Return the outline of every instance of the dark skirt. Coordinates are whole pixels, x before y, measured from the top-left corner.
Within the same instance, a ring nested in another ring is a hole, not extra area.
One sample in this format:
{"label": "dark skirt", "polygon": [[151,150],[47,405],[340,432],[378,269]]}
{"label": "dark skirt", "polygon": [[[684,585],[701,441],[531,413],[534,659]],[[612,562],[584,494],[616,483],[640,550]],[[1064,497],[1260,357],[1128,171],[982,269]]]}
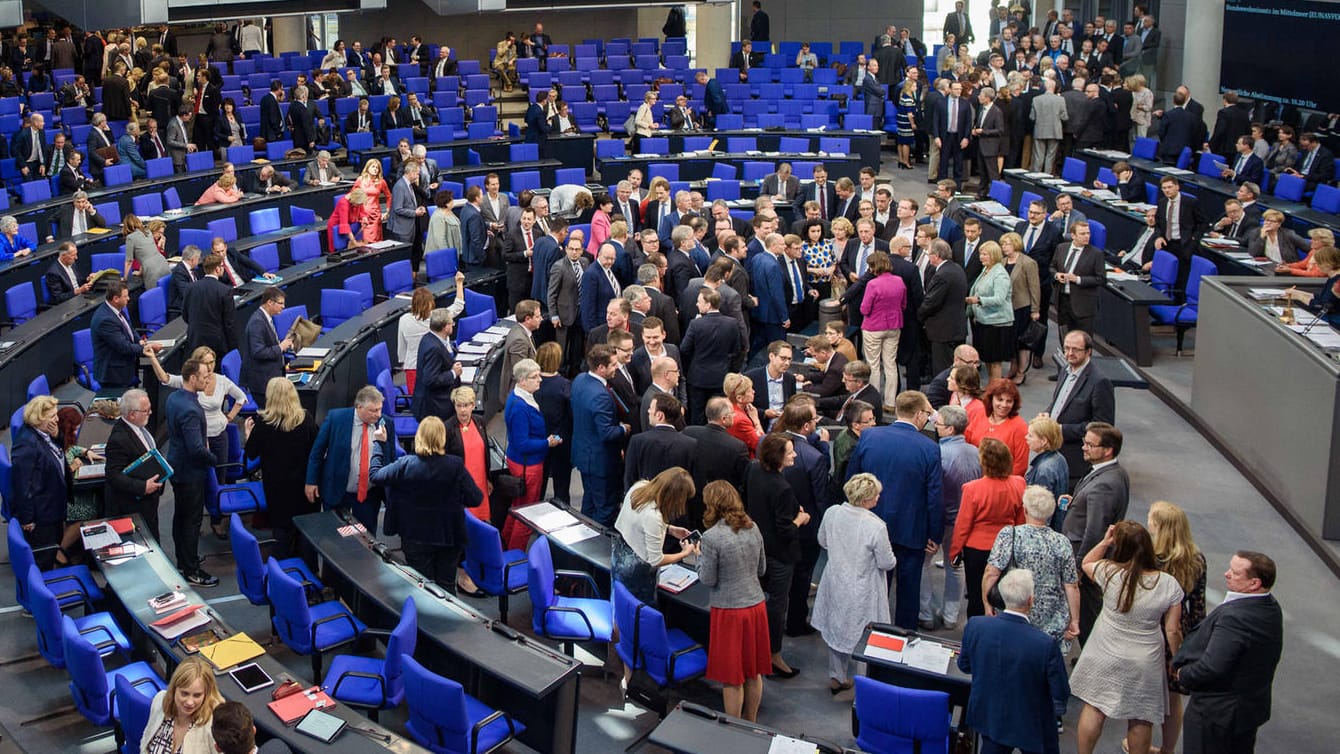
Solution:
{"label": "dark skirt", "polygon": [[1017,353],[1016,343],[1017,338],[1014,324],[1002,325],[986,325],[973,323],[972,330],[974,347],[978,350],[981,361],[987,363],[1010,361]]}
{"label": "dark skirt", "polygon": [[615,536],[612,541],[611,568],[613,580],[624,585],[635,598],[648,605],[655,605],[658,572],[655,567],[641,559],[624,540],[621,536]]}

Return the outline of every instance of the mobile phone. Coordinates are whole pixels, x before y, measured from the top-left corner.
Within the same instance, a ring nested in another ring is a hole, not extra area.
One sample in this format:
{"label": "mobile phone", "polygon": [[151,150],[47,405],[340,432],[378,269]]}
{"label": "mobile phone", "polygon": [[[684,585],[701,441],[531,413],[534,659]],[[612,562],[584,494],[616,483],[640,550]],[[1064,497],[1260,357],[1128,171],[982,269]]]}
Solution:
{"label": "mobile phone", "polygon": [[156,604],[164,604],[174,599],[176,592],[170,591],[157,595],[151,599],[151,603]]}
{"label": "mobile phone", "polygon": [[701,532],[697,530],[693,530],[682,540],[687,544],[691,545],[699,543],[702,536]]}

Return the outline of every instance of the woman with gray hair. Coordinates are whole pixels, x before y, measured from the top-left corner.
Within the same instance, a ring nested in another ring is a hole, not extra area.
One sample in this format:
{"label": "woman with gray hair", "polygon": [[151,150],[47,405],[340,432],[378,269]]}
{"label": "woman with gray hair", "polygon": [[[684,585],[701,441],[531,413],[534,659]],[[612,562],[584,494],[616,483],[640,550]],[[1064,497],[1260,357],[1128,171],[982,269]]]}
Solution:
{"label": "woman with gray hair", "polygon": [[[512,502],[514,507],[531,504],[538,501],[542,490],[544,463],[550,449],[562,442],[559,437],[547,432],[544,418],[534,394],[541,383],[541,368],[535,360],[527,358],[516,363],[513,368],[515,386],[506,400],[504,411],[508,442],[506,453],[508,472],[522,479],[524,484],[524,493]],[[510,516],[503,528],[505,548],[524,549],[530,530]]]}
{"label": "woman with gray hair", "polygon": [[0,261],[5,261],[30,254],[34,249],[34,242],[19,234],[19,223],[13,215],[6,215],[0,218]]}
{"label": "woman with gray hair", "polygon": [[829,649],[829,690],[834,696],[852,687],[848,671],[852,652],[869,622],[890,622],[890,610],[885,572],[891,571],[896,564],[885,523],[871,510],[879,500],[882,485],[874,475],[860,472],[847,481],[843,489],[848,502],[830,508],[824,516],[817,535],[820,546],[828,550],[828,562],[820,582],[811,618],[811,625],[820,632]]}
{"label": "woman with gray hair", "polygon": [[[980,586],[983,593],[988,595],[1003,573],[1018,568],[1032,570],[1035,585],[1034,604],[1028,616],[1032,625],[1056,639],[1063,655],[1069,652],[1070,642],[1079,634],[1079,598],[1078,575],[1073,550],[1065,536],[1051,529],[1049,523],[1056,504],[1052,493],[1042,486],[1033,485],[1026,488],[1023,497],[1025,524],[1005,528],[1000,531],[991,550]],[[1001,608],[999,604],[987,605],[987,614],[992,615]]]}

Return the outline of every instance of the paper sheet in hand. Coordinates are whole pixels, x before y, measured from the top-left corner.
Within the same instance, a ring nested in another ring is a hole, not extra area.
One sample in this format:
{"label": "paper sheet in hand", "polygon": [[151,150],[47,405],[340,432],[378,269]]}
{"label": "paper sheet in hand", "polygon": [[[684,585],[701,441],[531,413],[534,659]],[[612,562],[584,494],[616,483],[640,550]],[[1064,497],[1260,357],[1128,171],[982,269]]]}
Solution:
{"label": "paper sheet in hand", "polygon": [[571,545],[594,537],[599,536],[599,532],[593,528],[584,524],[579,524],[564,528],[552,533],[552,537],[560,543],[566,545]]}
{"label": "paper sheet in hand", "polygon": [[769,746],[769,754],[815,754],[818,750],[817,746],[810,742],[782,735],[774,735]]}
{"label": "paper sheet in hand", "polygon": [[901,662],[906,641],[903,637],[895,636],[878,632],[873,630],[869,636],[864,654],[869,657],[894,662]]}
{"label": "paper sheet in hand", "polygon": [[947,673],[953,650],[939,643],[923,639],[912,644],[904,649],[902,661],[910,667],[940,674]]}

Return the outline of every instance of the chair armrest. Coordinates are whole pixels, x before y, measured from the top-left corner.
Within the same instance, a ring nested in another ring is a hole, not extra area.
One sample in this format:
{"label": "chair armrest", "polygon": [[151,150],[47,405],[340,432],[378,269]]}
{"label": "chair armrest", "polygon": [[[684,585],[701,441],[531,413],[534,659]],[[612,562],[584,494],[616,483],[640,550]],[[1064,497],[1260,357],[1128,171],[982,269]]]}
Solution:
{"label": "chair armrest", "polygon": [[674,678],[674,671],[677,660],[681,657],[690,653],[705,649],[699,644],[696,643],[673,652],[668,656],[667,682],[673,682]]}
{"label": "chair armrest", "polygon": [[[502,572],[502,584],[504,593],[509,591],[508,585],[510,582],[510,571],[516,567],[528,564],[528,558],[522,558],[505,563]],[[528,587],[524,586],[517,588],[517,592],[523,591]]]}
{"label": "chair armrest", "polygon": [[412,396],[397,394],[394,398],[394,407],[397,412],[404,410],[408,411],[412,409]]}
{"label": "chair armrest", "polygon": [[599,597],[600,593],[598,587],[594,581],[593,577],[588,573],[580,571],[564,570],[558,570],[554,571],[555,579],[562,578],[574,579],[585,583],[590,589],[590,593],[594,596]]}
{"label": "chair armrest", "polygon": [[[251,498],[257,510],[264,510],[264,505],[253,489],[245,485],[239,484],[232,484],[230,485],[221,485],[218,489],[217,498],[221,499],[225,492],[240,492]],[[227,465],[241,468],[242,464],[233,463]]]}
{"label": "chair armrest", "polygon": [[501,717],[505,719],[508,725],[509,730],[508,741],[515,735],[515,730],[514,725],[510,717],[506,716],[505,712],[501,710],[497,710],[474,725],[471,730],[471,752],[477,751],[478,745],[478,738],[484,727]]}
{"label": "chair armrest", "polygon": [[347,621],[354,632],[353,636],[349,639],[328,646],[337,646],[358,637],[359,633],[357,625],[352,616],[346,611],[340,613],[328,616],[324,618],[314,621],[311,628],[312,646],[317,649],[325,649],[317,647],[316,640],[317,627],[323,624],[339,620]]}
{"label": "chair armrest", "polygon": [[574,613],[580,616],[586,625],[588,633],[587,641],[591,641],[595,640],[593,627],[588,617],[579,609],[570,607],[554,606],[546,609],[545,614],[544,623],[547,627],[547,614],[550,612],[561,612]]}
{"label": "chair armrest", "polygon": [[107,640],[99,642],[94,645],[99,651],[106,647],[115,647],[117,643],[114,638],[109,629],[103,626],[96,625],[89,628],[79,631],[80,635],[87,637],[100,633],[108,637]]}
{"label": "chair armrest", "polygon": [[66,575],[64,576],[59,576],[48,579],[44,579],[44,583],[50,588],[53,584],[65,582],[73,583],[75,586],[75,590],[65,592],[57,597],[73,594],[80,594],[87,600],[88,594],[84,584],[75,576]]}
{"label": "chair armrest", "polygon": [[362,635],[372,637],[389,639],[393,632],[388,629],[379,629],[369,628],[364,631]]}
{"label": "chair armrest", "polygon": [[381,702],[378,707],[386,705],[386,688],[384,676],[358,671],[345,671],[340,674],[331,690],[331,695],[338,699],[338,692],[339,686],[346,677],[365,678],[377,681],[381,698]]}

